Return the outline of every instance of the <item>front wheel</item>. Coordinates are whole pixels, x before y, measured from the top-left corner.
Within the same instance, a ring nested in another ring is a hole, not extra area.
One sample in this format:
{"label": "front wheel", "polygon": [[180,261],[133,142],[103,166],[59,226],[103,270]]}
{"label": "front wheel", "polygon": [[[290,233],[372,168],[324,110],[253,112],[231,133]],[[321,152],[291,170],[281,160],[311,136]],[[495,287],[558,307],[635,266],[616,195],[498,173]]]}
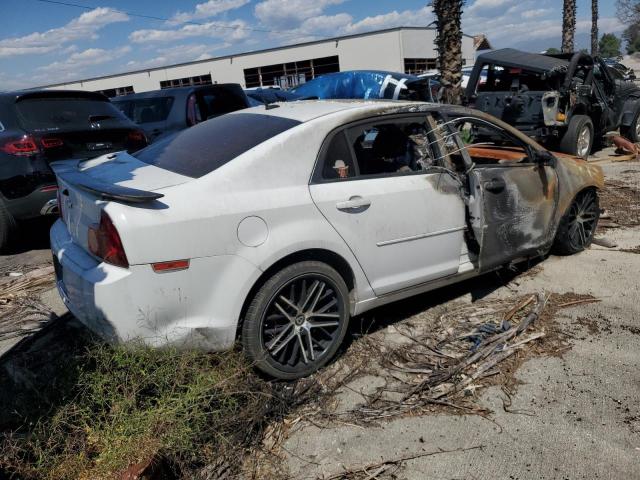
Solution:
{"label": "front wheel", "polygon": [[316,371],[327,363],[337,351],[346,333],[349,317],[349,293],[344,280],[338,272],[327,264],[316,261],[304,261],[286,267],[276,273],[265,282],[252,299],[245,316],[242,331],[242,344],[247,355],[259,370],[275,378],[291,380],[304,377]]}
{"label": "front wheel", "polygon": [[620,131],[621,135],[628,139],[634,143],[640,143],[640,111],[638,111],[635,116],[634,119],[629,127],[621,127]]}
{"label": "front wheel", "polygon": [[568,255],[577,253],[582,251],[591,244],[597,225],[600,213],[598,197],[595,189],[590,189],[582,192],[578,195],[571,205],[568,211],[561,220],[556,237],[554,245],[554,252],[561,255]]}
{"label": "front wheel", "polygon": [[590,118],[585,115],[573,115],[570,121],[567,129],[560,142],[560,149],[562,152],[577,156],[587,160],[594,142],[594,127]]}

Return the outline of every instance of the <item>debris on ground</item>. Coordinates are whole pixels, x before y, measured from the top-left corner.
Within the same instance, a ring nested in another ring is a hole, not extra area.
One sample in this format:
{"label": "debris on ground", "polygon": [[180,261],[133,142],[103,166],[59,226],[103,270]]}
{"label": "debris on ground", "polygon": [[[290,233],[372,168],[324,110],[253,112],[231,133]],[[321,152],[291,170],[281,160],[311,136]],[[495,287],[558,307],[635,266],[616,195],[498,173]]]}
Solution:
{"label": "debris on ground", "polygon": [[52,266],[45,266],[28,272],[19,276],[12,276],[8,275],[0,279],[0,341],[29,335],[41,329],[51,318],[50,310],[39,298],[39,294],[53,287],[55,283],[54,271]]}
{"label": "debris on ground", "polygon": [[[640,154],[640,146],[623,137],[619,135],[615,135],[610,138],[612,142],[616,148],[615,153],[619,155],[626,155],[631,158],[628,160],[637,160]],[[615,159],[614,157],[613,161],[622,161],[619,159]]]}
{"label": "debris on ground", "polygon": [[640,191],[631,186],[619,181],[608,179],[605,182],[605,186],[599,193],[600,206],[605,210],[606,216],[601,215],[601,219],[598,223],[598,228],[616,228],[634,226],[640,225],[640,209],[638,206],[638,200],[640,197]]}
{"label": "debris on ground", "polygon": [[592,241],[593,244],[607,248],[613,248],[617,247],[618,244],[616,242],[605,237],[594,237]]}

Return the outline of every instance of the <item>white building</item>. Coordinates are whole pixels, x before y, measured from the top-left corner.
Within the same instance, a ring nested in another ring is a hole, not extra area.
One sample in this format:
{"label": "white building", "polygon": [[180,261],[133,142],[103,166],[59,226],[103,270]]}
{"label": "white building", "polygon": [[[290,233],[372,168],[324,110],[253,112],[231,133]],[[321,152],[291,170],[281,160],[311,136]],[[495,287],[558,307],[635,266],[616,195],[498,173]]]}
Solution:
{"label": "white building", "polygon": [[[138,70],[77,81],[48,85],[43,88],[101,91],[110,96],[181,86],[215,83],[238,83],[246,88],[277,85],[292,86],[326,73],[349,70],[381,70],[411,73],[419,73],[436,68],[437,52],[435,44],[436,29],[423,27],[399,27],[389,29],[322,40],[166,66]],[[475,60],[474,37],[463,34],[462,47],[463,60],[466,65],[472,65]]]}

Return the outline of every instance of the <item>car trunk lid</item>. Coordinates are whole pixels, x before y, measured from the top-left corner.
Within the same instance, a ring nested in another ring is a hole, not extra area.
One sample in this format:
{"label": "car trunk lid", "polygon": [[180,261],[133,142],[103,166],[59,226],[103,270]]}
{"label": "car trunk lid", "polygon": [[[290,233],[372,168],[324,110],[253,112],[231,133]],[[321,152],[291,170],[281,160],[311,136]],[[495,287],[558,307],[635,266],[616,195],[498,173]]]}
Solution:
{"label": "car trunk lid", "polygon": [[[88,230],[90,226],[99,223],[101,211],[104,207],[104,202],[113,201],[129,205],[133,208],[160,208],[163,195],[159,190],[181,184],[194,179],[147,164],[124,152],[119,152],[102,156],[91,160],[78,163],[68,161],[53,163],[52,167],[57,176],[60,195],[60,209],[62,218],[75,242],[88,251]],[[123,219],[113,219],[116,224]]]}

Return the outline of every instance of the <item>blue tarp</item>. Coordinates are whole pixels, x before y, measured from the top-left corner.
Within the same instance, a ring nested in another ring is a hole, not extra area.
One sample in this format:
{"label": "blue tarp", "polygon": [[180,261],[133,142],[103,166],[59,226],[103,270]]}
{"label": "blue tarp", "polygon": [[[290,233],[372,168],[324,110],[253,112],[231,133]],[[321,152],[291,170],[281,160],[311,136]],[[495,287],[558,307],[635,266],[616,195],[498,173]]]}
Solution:
{"label": "blue tarp", "polygon": [[418,77],[413,75],[394,72],[378,71],[346,71],[324,75],[292,89],[290,92],[305,98],[332,99],[381,99],[434,101],[434,95],[440,83],[432,79]]}

